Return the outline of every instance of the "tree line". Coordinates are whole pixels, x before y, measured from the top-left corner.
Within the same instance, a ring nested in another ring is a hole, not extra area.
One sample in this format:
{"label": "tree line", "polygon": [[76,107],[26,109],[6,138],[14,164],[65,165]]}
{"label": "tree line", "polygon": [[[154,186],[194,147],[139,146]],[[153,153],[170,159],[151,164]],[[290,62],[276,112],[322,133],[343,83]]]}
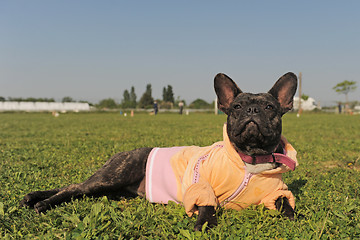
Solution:
{"label": "tree line", "polygon": [[[123,93],[123,97],[120,103],[116,103],[115,99],[109,98],[101,100],[98,104],[93,104],[87,101],[76,101],[72,98],[68,96],[64,97],[61,102],[74,102],[89,103],[89,105],[94,106],[100,109],[116,109],[120,108],[125,109],[133,109],[138,108],[147,109],[152,108],[155,101],[157,101],[158,105],[162,108],[168,109],[172,108],[177,107],[179,102],[183,102],[184,106],[195,109],[209,109],[214,107],[215,102],[209,103],[202,99],[197,99],[188,105],[186,104],[185,100],[180,100],[180,96],[175,100],[172,86],[170,84],[163,88],[162,95],[162,99],[154,99],[152,95],[152,88],[151,84],[147,84],[146,89],[138,102],[137,97],[134,86],[131,87],[130,92],[126,89]],[[355,91],[357,87],[355,81],[350,81],[346,80],[333,87],[333,88],[337,93],[344,94],[346,99],[344,104],[348,105],[351,108],[360,103],[357,101],[349,102],[348,97],[348,93]],[[7,99],[1,96],[0,97],[0,102],[6,101],[27,102],[55,102],[54,98],[18,98],[10,97]],[[304,95],[300,96],[305,100],[310,96]]]}
{"label": "tree line", "polygon": [[132,86],[130,92],[126,89],[123,93],[123,97],[120,104],[117,104],[114,99],[110,98],[101,100],[97,106],[99,108],[106,108],[113,109],[117,108],[130,109],[140,108],[144,109],[148,109],[153,107],[155,101],[156,101],[163,106],[171,105],[173,106],[175,104],[174,95],[172,88],[173,87],[169,85],[163,88],[163,100],[158,99],[154,99],[152,95],[152,88],[151,84],[147,84],[146,89],[138,102],[137,97],[134,86]]}
{"label": "tree line", "polygon": [[[197,99],[188,105],[187,105],[185,100],[179,98],[178,96],[175,101],[173,87],[170,85],[163,87],[162,95],[162,99],[155,99],[152,95],[152,88],[151,84],[147,84],[145,92],[142,95],[138,101],[134,86],[131,87],[130,91],[126,89],[124,90],[121,102],[117,103],[113,98],[109,98],[101,100],[98,104],[93,104],[89,102],[85,101],[77,101],[82,102],[89,103],[89,105],[94,106],[100,109],[134,109],[138,108],[145,109],[149,109],[153,108],[154,102],[156,101],[159,107],[163,109],[167,109],[176,108],[180,102],[183,102],[183,106],[187,106],[188,108],[203,109],[209,109],[214,107],[214,103],[208,103],[202,99]],[[6,99],[0,96],[0,101],[32,102],[55,102],[54,98],[14,98],[10,97]],[[72,98],[66,95],[61,102],[77,102]]]}
{"label": "tree line", "polygon": [[[154,102],[156,101],[159,107],[163,109],[167,109],[176,108],[180,102],[183,102],[184,106],[186,106],[186,101],[179,98],[178,96],[176,100],[175,99],[172,85],[168,85],[165,87],[163,87],[162,95],[162,99],[155,99],[152,95],[152,88],[151,84],[147,84],[145,92],[142,95],[138,102],[137,97],[134,86],[131,87],[130,91],[126,89],[123,93],[123,97],[120,104],[117,104],[114,99],[110,98],[101,100],[96,106],[101,109],[107,108],[110,109],[120,108],[127,109],[133,109],[138,108],[145,109],[149,109],[153,108]],[[205,100],[197,99],[187,106],[191,108],[204,109],[209,109],[214,107],[214,103],[209,104]]]}

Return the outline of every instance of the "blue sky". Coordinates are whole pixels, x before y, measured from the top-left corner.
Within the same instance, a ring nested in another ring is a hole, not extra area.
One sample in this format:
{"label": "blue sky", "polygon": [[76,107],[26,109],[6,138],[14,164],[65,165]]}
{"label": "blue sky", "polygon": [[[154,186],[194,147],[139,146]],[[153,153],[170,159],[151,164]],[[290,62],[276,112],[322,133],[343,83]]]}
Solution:
{"label": "blue sky", "polygon": [[182,1],[102,1],[80,0],[76,1],[2,0],[0,6],[0,97],[45,97],[60,100],[65,96],[70,96],[76,100],[85,100],[95,103],[102,99],[111,97],[120,103],[124,90],[134,86],[139,100],[147,84],[152,84],[153,97],[161,99],[163,86],[172,85],[175,94],[189,103],[197,98],[214,101],[213,78],[219,71],[225,73],[233,79],[244,92],[267,92],[279,77],[286,72],[303,73],[303,92],[319,101],[324,106],[346,98],[334,92],[331,87],[344,80],[357,81],[358,89],[349,95],[350,100],[359,100],[360,72],[360,1]]}

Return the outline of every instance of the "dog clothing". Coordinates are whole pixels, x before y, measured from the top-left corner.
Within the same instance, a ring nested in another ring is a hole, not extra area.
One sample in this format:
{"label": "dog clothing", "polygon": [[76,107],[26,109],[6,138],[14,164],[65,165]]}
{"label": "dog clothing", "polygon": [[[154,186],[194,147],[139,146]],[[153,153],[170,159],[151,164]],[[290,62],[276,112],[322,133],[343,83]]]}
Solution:
{"label": "dog clothing", "polygon": [[[243,209],[253,204],[257,205],[263,204],[270,209],[275,209],[275,201],[280,197],[286,197],[293,208],[295,207],[295,200],[293,195],[282,180],[281,174],[290,170],[289,166],[281,165],[279,167],[256,174],[247,173],[246,167],[240,156],[234,148],[228,137],[225,124],[223,130],[223,141],[218,142],[206,147],[191,146],[185,147],[159,148],[154,148],[149,155],[146,168],[146,198],[151,202],[162,203],[167,204],[170,200],[179,203],[183,203],[187,214],[190,216],[197,212],[197,206],[220,206],[237,210]],[[296,151],[282,135],[282,141],[284,145],[285,154],[294,161],[297,167]]]}

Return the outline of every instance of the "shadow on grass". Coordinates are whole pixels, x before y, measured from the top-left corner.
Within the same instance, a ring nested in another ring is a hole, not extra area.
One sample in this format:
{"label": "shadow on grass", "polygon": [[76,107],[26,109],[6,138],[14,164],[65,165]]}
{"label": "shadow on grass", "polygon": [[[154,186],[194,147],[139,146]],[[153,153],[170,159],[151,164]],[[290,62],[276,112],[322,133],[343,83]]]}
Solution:
{"label": "shadow on grass", "polygon": [[288,185],[289,190],[291,190],[291,191],[295,197],[296,198],[300,195],[301,195],[303,191],[300,189],[302,188],[306,185],[307,181],[308,180],[301,179],[297,179],[299,180],[296,180],[289,184]]}
{"label": "shadow on grass", "polygon": [[[307,183],[308,181],[303,179],[299,179],[294,181],[288,185],[289,191],[290,189],[296,199],[298,199],[298,196],[302,195],[303,192],[302,189]],[[296,211],[296,218],[301,219],[305,218],[305,215],[300,213]]]}

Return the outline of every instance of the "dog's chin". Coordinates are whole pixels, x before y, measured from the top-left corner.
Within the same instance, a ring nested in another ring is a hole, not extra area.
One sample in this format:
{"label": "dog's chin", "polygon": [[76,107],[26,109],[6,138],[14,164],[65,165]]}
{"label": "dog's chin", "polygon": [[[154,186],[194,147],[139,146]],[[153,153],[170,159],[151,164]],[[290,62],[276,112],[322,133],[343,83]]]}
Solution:
{"label": "dog's chin", "polygon": [[260,145],[264,142],[264,137],[261,132],[258,126],[255,122],[249,122],[243,129],[239,135],[238,136],[242,143],[244,143],[250,147],[253,148],[255,148]]}
{"label": "dog's chin", "polygon": [[239,152],[243,153],[247,155],[267,155],[272,153],[274,151],[270,151],[266,149],[258,147],[254,147],[247,145],[245,146],[240,146],[242,147],[235,146],[236,150]]}

